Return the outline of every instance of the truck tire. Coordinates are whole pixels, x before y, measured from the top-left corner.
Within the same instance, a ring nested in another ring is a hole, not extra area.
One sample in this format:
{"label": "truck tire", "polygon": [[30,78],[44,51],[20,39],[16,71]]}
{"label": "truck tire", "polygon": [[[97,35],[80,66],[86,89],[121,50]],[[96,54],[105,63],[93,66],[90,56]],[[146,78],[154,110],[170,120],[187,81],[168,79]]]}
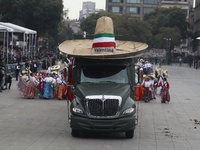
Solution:
{"label": "truck tire", "polygon": [[81,134],[80,133],[78,130],[72,129],[71,134],[73,137],[77,137]]}
{"label": "truck tire", "polygon": [[131,131],[127,131],[125,132],[126,138],[133,138],[134,134],[134,130],[129,130]]}

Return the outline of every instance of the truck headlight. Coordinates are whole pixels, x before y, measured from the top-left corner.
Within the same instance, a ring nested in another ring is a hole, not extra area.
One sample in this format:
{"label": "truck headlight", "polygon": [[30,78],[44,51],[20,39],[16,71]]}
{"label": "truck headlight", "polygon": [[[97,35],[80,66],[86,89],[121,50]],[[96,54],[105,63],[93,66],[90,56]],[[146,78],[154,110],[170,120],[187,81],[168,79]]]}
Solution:
{"label": "truck headlight", "polygon": [[130,108],[126,109],[123,113],[123,115],[133,113],[135,109],[136,108]]}
{"label": "truck headlight", "polygon": [[76,107],[73,107],[72,110],[74,113],[83,114],[83,111],[80,109]]}

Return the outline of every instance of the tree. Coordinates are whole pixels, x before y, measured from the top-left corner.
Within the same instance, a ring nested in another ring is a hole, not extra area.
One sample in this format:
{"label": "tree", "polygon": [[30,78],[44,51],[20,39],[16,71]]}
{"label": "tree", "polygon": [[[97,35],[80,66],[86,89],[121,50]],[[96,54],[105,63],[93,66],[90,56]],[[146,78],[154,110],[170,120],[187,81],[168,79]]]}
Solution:
{"label": "tree", "polygon": [[0,0],[0,11],[1,21],[4,22],[9,22],[32,29],[37,31],[38,35],[39,36],[44,37],[48,37],[49,39],[53,39],[53,42],[54,41],[58,34],[58,26],[62,19],[63,8],[63,4],[62,0]]}
{"label": "tree", "polygon": [[167,39],[171,39],[170,46],[170,47],[174,48],[173,47],[180,44],[181,33],[179,29],[175,27],[172,28],[168,27],[161,27],[158,34],[155,37],[155,42],[154,47],[159,48],[166,48],[166,41]]}
{"label": "tree", "polygon": [[162,48],[165,46],[162,39],[165,37],[173,39],[172,42],[173,40],[172,46],[174,46],[180,44],[179,40],[184,39],[189,36],[188,27],[189,29],[189,24],[186,20],[186,16],[184,12],[185,11],[181,9],[176,7],[171,7],[173,8],[160,8],[154,9],[156,10],[150,13],[146,14],[145,13],[143,20],[149,24],[152,28],[152,33],[155,38],[154,39],[154,47],[157,48]]}

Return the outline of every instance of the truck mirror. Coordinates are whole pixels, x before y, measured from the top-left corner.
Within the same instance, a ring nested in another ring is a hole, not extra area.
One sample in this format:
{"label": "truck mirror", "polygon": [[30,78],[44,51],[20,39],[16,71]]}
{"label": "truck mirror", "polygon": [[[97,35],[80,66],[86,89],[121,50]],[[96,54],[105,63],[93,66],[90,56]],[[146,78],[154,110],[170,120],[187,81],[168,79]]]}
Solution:
{"label": "truck mirror", "polygon": [[75,92],[75,87],[73,86],[70,87],[70,92]]}

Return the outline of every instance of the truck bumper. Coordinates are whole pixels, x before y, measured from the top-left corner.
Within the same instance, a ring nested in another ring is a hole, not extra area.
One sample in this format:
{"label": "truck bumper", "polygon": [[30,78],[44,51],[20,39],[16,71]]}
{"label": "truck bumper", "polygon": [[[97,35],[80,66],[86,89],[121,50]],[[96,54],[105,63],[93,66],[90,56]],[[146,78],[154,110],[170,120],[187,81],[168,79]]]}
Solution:
{"label": "truck bumper", "polygon": [[115,132],[123,132],[133,130],[135,129],[135,123],[136,117],[133,115],[121,118],[109,119],[96,119],[86,118],[78,116],[72,115],[71,117],[71,121],[70,125],[72,129],[78,130],[81,131],[92,131],[99,132],[97,131]]}

